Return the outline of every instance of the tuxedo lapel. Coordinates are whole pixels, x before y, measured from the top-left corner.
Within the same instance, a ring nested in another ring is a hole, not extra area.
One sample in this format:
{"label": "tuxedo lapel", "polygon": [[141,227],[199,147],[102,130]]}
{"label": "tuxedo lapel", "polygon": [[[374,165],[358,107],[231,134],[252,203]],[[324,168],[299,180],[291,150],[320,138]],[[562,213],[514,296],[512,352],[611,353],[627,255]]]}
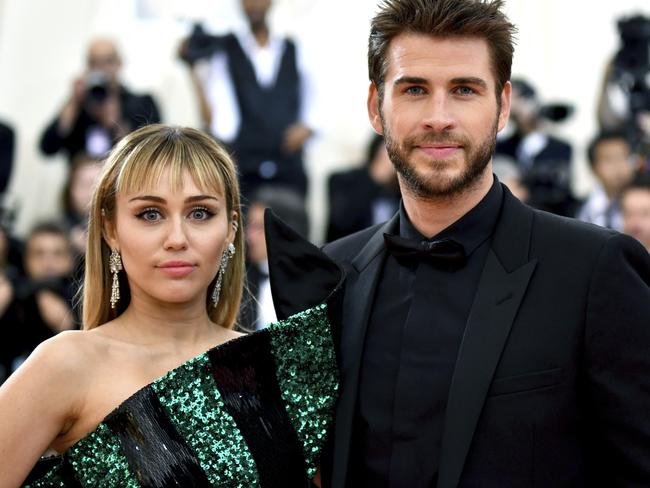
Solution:
{"label": "tuxedo lapel", "polygon": [[504,201],[502,210],[467,322],[450,388],[443,431],[438,488],[455,488],[458,484],[480,415],[491,383],[514,320],[537,262],[528,258],[528,250],[533,214],[504,189]]}
{"label": "tuxedo lapel", "polygon": [[341,339],[341,396],[338,402],[334,435],[334,461],[331,484],[332,487],[344,487],[346,478],[352,438],[352,427],[357,396],[360,367],[363,351],[366,331],[376,288],[386,253],[383,234],[393,232],[398,222],[398,213],[393,218],[379,228],[372,236],[368,242],[351,262],[347,273],[343,309],[343,327]]}

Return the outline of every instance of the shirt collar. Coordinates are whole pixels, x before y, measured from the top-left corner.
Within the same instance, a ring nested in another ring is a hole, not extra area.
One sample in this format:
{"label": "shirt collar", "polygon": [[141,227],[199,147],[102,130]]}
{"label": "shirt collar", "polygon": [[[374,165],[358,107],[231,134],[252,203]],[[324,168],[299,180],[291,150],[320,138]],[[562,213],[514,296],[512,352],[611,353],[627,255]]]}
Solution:
{"label": "shirt collar", "polygon": [[453,239],[462,244],[466,254],[468,256],[491,236],[499,216],[503,197],[503,189],[495,174],[493,183],[489,191],[477,205],[455,222],[430,239],[427,238],[417,231],[410,221],[402,202],[400,202],[399,215],[399,236],[416,241],[432,241],[447,238]]}

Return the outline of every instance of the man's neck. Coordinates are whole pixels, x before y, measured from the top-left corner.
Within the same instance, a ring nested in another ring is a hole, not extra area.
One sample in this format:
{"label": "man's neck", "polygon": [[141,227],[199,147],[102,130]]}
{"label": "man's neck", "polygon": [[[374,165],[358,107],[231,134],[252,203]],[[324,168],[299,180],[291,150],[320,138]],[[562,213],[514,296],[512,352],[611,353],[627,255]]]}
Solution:
{"label": "man's neck", "polygon": [[431,238],[461,218],[481,201],[489,191],[493,183],[493,176],[491,170],[486,170],[472,186],[461,193],[445,197],[421,197],[413,194],[410,190],[400,183],[404,207],[412,225],[425,237]]}
{"label": "man's neck", "polygon": [[251,24],[250,27],[255,39],[257,43],[260,47],[264,47],[268,44],[270,35],[269,30],[267,24],[264,22],[257,24]]}

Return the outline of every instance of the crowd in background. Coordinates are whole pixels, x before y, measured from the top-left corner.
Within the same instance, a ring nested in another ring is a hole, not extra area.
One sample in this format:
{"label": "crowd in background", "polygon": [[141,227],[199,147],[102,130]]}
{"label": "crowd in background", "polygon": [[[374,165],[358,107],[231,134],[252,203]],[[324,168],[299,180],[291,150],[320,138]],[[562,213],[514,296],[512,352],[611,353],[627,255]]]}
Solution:
{"label": "crowd in background", "polygon": [[[238,163],[244,199],[248,253],[248,295],[244,300],[240,323],[241,330],[257,330],[274,320],[264,245],[263,210],[267,206],[306,237],[311,224],[305,198],[310,184],[303,157],[306,142],[318,133],[319,120],[299,46],[290,39],[275,34],[266,21],[270,0],[241,0],[243,11],[248,21],[248,29],[219,36],[208,34],[199,25],[179,47],[178,56],[186,63],[195,91],[195,99],[201,114],[202,128],[227,146]],[[92,41],[88,47],[85,72],[76,79],[62,108],[42,131],[40,150],[47,155],[63,153],[70,163],[69,179],[61,192],[62,214],[59,220],[38,223],[22,242],[12,234],[10,214],[4,213],[0,224],[0,383],[8,376],[41,341],[63,330],[80,327],[76,295],[82,278],[88,203],[102,168],[102,159],[121,137],[142,125],[165,121],[152,95],[134,93],[120,82],[121,56],[112,40],[103,38]],[[588,146],[588,160],[597,184],[587,198],[577,198],[572,191],[572,165],[576,156],[570,143],[558,136],[564,121],[571,117],[572,106],[543,102],[532,80],[514,79],[510,124],[498,137],[494,161],[494,173],[517,197],[535,207],[631,234],[650,250],[650,63],[650,18],[636,17],[621,25],[622,48],[608,66],[603,78],[598,106],[599,129]],[[327,189],[329,218],[326,228],[327,242],[390,218],[399,207],[400,197],[395,173],[380,135],[369,140],[364,162],[350,161],[350,169],[330,175]],[[16,136],[10,126],[0,122],[0,194],[5,190],[11,175]]]}

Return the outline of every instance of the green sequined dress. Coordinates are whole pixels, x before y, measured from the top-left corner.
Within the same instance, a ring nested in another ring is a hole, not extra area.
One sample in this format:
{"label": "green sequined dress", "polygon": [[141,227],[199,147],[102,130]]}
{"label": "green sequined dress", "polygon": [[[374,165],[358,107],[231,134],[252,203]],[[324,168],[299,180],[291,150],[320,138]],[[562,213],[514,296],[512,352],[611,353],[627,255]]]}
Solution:
{"label": "green sequined dress", "polygon": [[[69,448],[63,456],[41,460],[24,485],[31,488],[54,487],[91,487],[114,488],[147,487],[243,487],[279,488],[308,487],[319,466],[320,454],[331,427],[338,386],[338,373],[335,346],[336,299],[340,294],[341,275],[335,278],[339,283],[326,299],[315,305],[288,316],[289,311],[314,300],[326,287],[305,299],[276,295],[284,276],[279,271],[275,276],[274,298],[281,303],[278,315],[282,320],[266,329],[229,341],[190,360],[135,393],[105,418],[95,430]],[[274,253],[274,262],[296,263],[294,257],[283,253]]]}

